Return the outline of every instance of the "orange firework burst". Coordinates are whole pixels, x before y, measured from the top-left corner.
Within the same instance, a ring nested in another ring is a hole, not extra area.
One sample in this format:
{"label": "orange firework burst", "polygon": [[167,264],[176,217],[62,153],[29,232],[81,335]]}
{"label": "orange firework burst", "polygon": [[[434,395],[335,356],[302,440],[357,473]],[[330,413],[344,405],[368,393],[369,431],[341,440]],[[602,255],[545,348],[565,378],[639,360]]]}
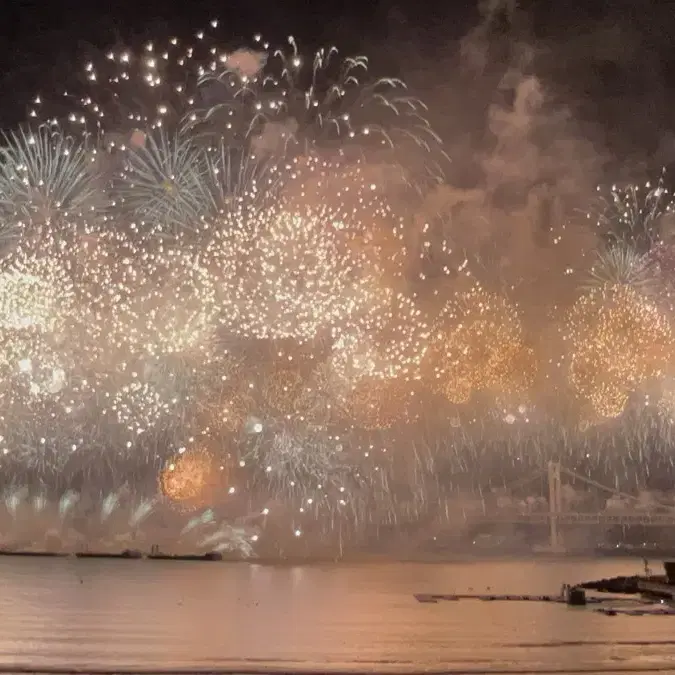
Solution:
{"label": "orange firework burst", "polygon": [[468,292],[461,294],[458,298],[441,317],[442,327],[436,332],[427,361],[427,370],[431,370],[429,378],[434,388],[456,404],[466,403],[476,392],[507,393],[522,393],[534,378],[530,368],[522,373],[519,367],[528,351],[524,343],[523,331],[517,312],[504,298],[485,292],[478,285]]}
{"label": "orange firework burst", "polygon": [[573,307],[568,318],[566,338],[569,342],[571,351],[569,377],[572,385],[581,399],[589,402],[599,417],[616,417],[622,413],[631,394],[644,386],[649,382],[662,376],[672,356],[672,336],[670,326],[657,307],[630,287],[623,285],[600,287],[581,297]]}
{"label": "orange firework burst", "polygon": [[198,449],[180,452],[169,461],[161,472],[159,477],[160,489],[163,495],[178,507],[190,509],[201,507],[210,502],[216,497],[217,488],[222,479],[222,471],[212,454],[205,450]]}
{"label": "orange firework burst", "polygon": [[343,402],[343,408],[346,414],[357,426],[367,430],[386,429],[391,427],[398,423],[406,423],[410,421],[411,410],[414,394],[410,383],[403,379],[391,380],[382,380],[378,378],[368,377],[361,380],[347,396]]}

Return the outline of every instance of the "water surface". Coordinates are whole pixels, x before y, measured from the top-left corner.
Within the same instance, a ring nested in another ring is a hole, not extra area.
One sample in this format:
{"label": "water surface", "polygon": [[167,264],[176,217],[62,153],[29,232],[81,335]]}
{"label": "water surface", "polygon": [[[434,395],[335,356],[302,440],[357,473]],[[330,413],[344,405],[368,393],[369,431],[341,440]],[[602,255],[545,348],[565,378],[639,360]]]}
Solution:
{"label": "water surface", "polygon": [[380,672],[602,672],[675,670],[675,617],[606,617],[590,610],[555,605],[475,602],[418,604],[412,593],[495,592],[557,593],[561,583],[640,571],[639,561],[560,562],[543,560],[441,564],[409,564],[321,565],[302,567],[270,567],[250,564],[138,561],[0,558],[1,593],[0,666],[6,670],[19,667],[130,670],[206,669],[349,670]]}

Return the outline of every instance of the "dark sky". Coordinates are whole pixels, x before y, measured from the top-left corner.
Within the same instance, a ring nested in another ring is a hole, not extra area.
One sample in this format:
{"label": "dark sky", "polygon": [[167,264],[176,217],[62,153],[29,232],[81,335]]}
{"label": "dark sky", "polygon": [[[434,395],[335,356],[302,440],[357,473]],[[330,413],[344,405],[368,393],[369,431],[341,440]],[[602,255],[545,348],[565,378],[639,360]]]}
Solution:
{"label": "dark sky", "polygon": [[[307,48],[335,42],[345,50],[389,59],[386,70],[409,67],[432,72],[426,85],[432,90],[442,84],[447,52],[480,20],[479,5],[489,4],[491,0],[423,0],[342,0],[333,2],[298,0],[275,2],[184,0],[176,2],[149,0],[64,1],[52,0],[4,0],[2,15],[5,34],[0,41],[0,127],[12,126],[22,121],[27,97],[44,88],[46,82],[55,81],[54,66],[76,71],[88,44],[103,48],[132,35],[143,36],[166,33],[193,34],[216,15],[234,40],[245,40],[258,31],[275,43],[293,32]],[[671,105],[667,91],[672,87],[675,53],[671,46],[675,28],[675,16],[671,0],[655,0],[643,3],[632,0],[573,0],[563,3],[520,0],[521,20],[533,40],[556,41],[557,54],[546,67],[556,70],[557,85],[572,90],[570,100],[597,100],[600,120],[622,113],[620,101],[624,98],[661,106],[662,127],[675,128],[667,119]],[[567,63],[579,50],[577,43],[586,32],[591,36],[586,42],[601,47],[600,27],[621,24],[630,35],[622,61],[600,58],[568,67]],[[644,124],[653,123],[651,111],[646,108]],[[612,101],[601,111],[600,100]],[[409,81],[409,71],[400,73]]]}
{"label": "dark sky", "polygon": [[[165,32],[191,34],[207,24],[211,18],[217,17],[235,39],[247,40],[253,33],[261,32],[274,41],[282,40],[289,32],[301,38],[304,45],[315,46],[336,40],[347,49],[363,49],[372,41],[386,41],[391,30],[403,27],[424,34],[437,22],[445,3],[435,0],[427,0],[426,10],[421,15],[414,3],[369,2],[361,0],[344,0],[334,3],[300,0],[273,2],[188,0],[183,2],[159,2],[155,0],[108,0],[104,2],[85,2],[74,0],[4,0],[2,13],[4,32],[0,45],[0,122],[4,125],[17,115],[11,103],[26,93],[39,89],[50,68],[76,61],[88,44],[104,48],[121,38],[126,41],[131,35],[146,36]],[[451,12],[450,32],[458,36],[465,25],[478,15],[474,2],[460,2]]]}

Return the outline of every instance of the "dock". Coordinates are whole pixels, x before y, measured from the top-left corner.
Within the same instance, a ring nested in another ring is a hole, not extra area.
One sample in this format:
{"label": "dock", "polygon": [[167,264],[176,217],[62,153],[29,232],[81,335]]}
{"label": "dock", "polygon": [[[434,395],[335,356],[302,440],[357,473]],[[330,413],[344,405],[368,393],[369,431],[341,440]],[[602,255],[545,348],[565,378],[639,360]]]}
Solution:
{"label": "dock", "polygon": [[17,557],[47,557],[51,558],[58,557],[67,557],[68,554],[59,552],[41,551],[32,551],[10,550],[0,550],[0,556]]}
{"label": "dock", "polygon": [[612,596],[608,597],[587,597],[586,594],[574,588],[570,588],[565,592],[555,595],[507,594],[414,594],[414,598],[420,603],[427,604],[435,604],[442,602],[474,601],[489,602],[531,602],[561,604],[580,607],[590,604],[594,605],[625,601],[625,598]]}
{"label": "dock", "polygon": [[447,601],[452,602],[466,600],[473,600],[489,602],[498,601],[566,603],[566,599],[561,595],[530,595],[490,594],[415,594],[414,597],[420,603],[429,603],[434,604],[443,601]]}
{"label": "dock", "polygon": [[[429,604],[437,604],[441,602],[475,601],[488,602],[532,602],[562,604],[572,607],[584,607],[588,605],[596,605],[595,611],[610,616],[622,615],[633,616],[675,616],[675,562],[664,562],[665,575],[652,575],[645,560],[645,575],[619,576],[578,583],[574,585],[563,584],[560,593],[555,595],[513,594],[467,594],[463,593],[445,594],[423,593],[413,594],[418,603]],[[608,607],[608,603],[620,603],[624,605],[628,602],[638,607]],[[601,595],[588,596],[587,591],[593,592]]]}

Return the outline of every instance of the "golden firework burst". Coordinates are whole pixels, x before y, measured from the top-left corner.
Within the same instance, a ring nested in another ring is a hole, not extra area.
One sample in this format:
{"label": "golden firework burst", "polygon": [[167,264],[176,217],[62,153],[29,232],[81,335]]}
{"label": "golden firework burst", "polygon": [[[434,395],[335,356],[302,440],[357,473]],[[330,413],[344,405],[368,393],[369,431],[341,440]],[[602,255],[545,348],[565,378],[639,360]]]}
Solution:
{"label": "golden firework burst", "polygon": [[616,417],[622,413],[631,395],[650,382],[663,376],[672,357],[673,344],[670,326],[657,307],[635,290],[624,285],[613,285],[595,289],[581,297],[573,307],[568,317],[566,337],[570,344],[569,375],[570,382],[581,399],[589,402],[598,416],[606,418]]}
{"label": "golden firework burst", "polygon": [[223,471],[211,453],[202,449],[188,450],[184,450],[176,454],[165,466],[162,470],[159,477],[159,485],[161,493],[171,502],[180,508],[189,509],[198,508],[212,502],[219,497],[217,488],[223,479]]}

